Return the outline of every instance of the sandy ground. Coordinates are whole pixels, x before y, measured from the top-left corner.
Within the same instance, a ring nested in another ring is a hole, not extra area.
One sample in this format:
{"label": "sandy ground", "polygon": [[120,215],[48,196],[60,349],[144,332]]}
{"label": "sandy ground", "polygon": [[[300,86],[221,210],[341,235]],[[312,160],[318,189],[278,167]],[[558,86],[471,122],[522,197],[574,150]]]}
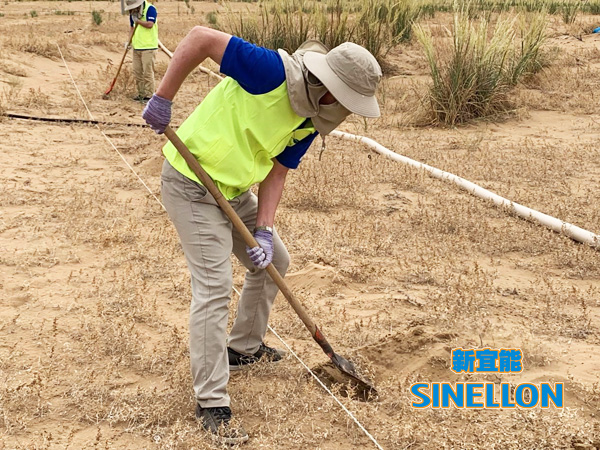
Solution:
{"label": "sandy ground", "polygon": [[[130,72],[130,56],[110,100],[102,100],[120,58],[128,22],[118,15],[118,2],[7,2],[0,6],[0,110],[48,117],[89,118],[55,46],[57,42],[94,118],[117,123],[101,127],[150,189],[149,193],[95,126],[0,118],[0,449],[77,449],[214,448],[195,422],[187,353],[187,312],[190,294],[189,279],[177,237],[159,201],[162,138],[145,128],[121,124],[142,124]],[[293,259],[287,280],[339,353],[350,358],[375,380],[381,397],[367,403],[340,397],[384,449],[600,448],[600,294],[600,258],[597,251],[514,216],[441,181],[380,156],[359,145],[331,138],[320,160],[316,143],[297,170],[290,174],[276,223]],[[600,151],[597,142],[599,121],[595,99],[600,77],[600,41],[593,35],[579,36],[553,16],[550,45],[560,49],[556,63],[514,93],[519,109],[508,119],[449,129],[411,127],[410,117],[428,73],[417,43],[400,47],[389,56],[394,69],[382,86],[383,117],[366,123],[354,117],[341,129],[371,137],[394,151],[457,174],[518,202],[599,234]],[[326,449],[375,448],[372,443],[292,356],[276,367],[263,364],[231,379],[232,408],[252,437],[245,448]],[[411,409],[409,387],[414,382],[464,380],[503,382],[565,382],[566,408],[504,411]],[[522,348],[524,372],[499,376],[457,376],[450,371],[450,350],[454,348]],[[193,3],[194,14],[182,2],[159,2],[161,40],[172,50],[193,24],[206,23],[205,13],[224,8],[216,3]],[[326,360],[283,298],[277,300],[270,324],[311,368]],[[177,97],[173,121],[179,124],[215,83],[200,73],[192,74]],[[163,74],[169,59],[162,54],[157,57],[157,78]],[[90,10],[104,10],[101,26],[92,25]],[[243,283],[243,271],[234,260],[236,287]],[[268,343],[283,345],[269,332]],[[234,293],[230,313],[234,316],[237,297]]]}

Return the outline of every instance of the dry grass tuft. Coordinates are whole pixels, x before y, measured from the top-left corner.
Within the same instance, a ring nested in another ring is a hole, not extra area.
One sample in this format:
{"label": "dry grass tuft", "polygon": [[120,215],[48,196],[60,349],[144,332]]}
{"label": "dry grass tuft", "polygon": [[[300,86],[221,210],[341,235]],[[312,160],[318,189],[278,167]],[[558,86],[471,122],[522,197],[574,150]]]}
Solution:
{"label": "dry grass tuft", "polygon": [[424,48],[433,82],[427,98],[427,110],[428,122],[453,125],[479,118],[494,116],[512,109],[508,96],[511,89],[526,75],[535,73],[542,68],[541,47],[545,39],[546,19],[542,14],[533,15],[533,20],[521,23],[521,38],[517,41],[515,27],[516,19],[499,18],[492,31],[488,20],[482,19],[477,25],[469,16],[468,11],[462,11],[454,15],[451,44],[435,44],[431,34],[422,27],[416,27],[418,37]]}

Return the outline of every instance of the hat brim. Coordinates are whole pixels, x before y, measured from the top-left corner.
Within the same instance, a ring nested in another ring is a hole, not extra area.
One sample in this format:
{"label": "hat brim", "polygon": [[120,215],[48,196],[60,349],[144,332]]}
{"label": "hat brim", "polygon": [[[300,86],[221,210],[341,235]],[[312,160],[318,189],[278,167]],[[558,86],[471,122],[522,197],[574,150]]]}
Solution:
{"label": "hat brim", "polygon": [[133,9],[137,8],[144,3],[144,0],[141,0],[137,1],[131,5],[124,5],[123,11],[129,11]]}
{"label": "hat brim", "polygon": [[367,118],[375,118],[380,116],[380,109],[376,97],[361,94],[351,88],[341,80],[329,66],[326,59],[326,55],[318,53],[309,50],[304,56],[304,62],[309,71],[318,78],[339,103],[352,112]]}
{"label": "hat brim", "polygon": [[309,39],[304,42],[300,45],[296,51],[299,51],[303,50],[307,52],[311,51],[314,52],[326,54],[330,49],[326,45],[319,41],[315,39]]}

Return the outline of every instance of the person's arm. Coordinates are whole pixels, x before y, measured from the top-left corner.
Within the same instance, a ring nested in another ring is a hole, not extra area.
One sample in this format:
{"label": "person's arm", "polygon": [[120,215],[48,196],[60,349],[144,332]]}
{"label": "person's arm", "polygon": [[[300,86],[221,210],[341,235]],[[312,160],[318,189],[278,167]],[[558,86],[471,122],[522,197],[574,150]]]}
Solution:
{"label": "person's arm", "polygon": [[139,18],[143,12],[143,4],[137,13],[132,17],[133,21],[132,22],[132,26],[136,25],[136,24],[146,28],[151,29],[155,25],[157,18],[157,12],[156,8],[152,5],[148,8],[146,15],[146,20],[142,20]]}
{"label": "person's arm", "polygon": [[137,24],[141,26],[149,29],[153,27],[155,24],[155,22],[151,21],[145,21],[140,19],[136,19],[133,24]]}
{"label": "person's arm", "polygon": [[163,78],[155,94],[167,100],[172,101],[183,82],[192,70],[202,63],[206,58],[210,58],[220,65],[224,53],[231,38],[231,35],[220,31],[205,27],[199,26],[195,26],[180,43],[174,52],[173,57]]}
{"label": "person's arm", "polygon": [[203,27],[195,27],[181,42],[177,48],[174,56],[156,92],[147,104],[142,116],[156,133],[163,133],[171,118],[172,101],[184,80],[191,71],[208,57],[212,59],[220,65],[220,71],[237,82],[244,90],[253,95],[259,95],[269,92],[279,86],[285,81],[285,72],[280,55],[275,51],[251,44],[241,39],[219,31]]}
{"label": "person's arm", "polygon": [[260,269],[265,269],[272,261],[274,254],[274,247],[272,226],[274,222],[275,213],[281,197],[288,169],[276,160],[273,160],[274,164],[269,174],[259,185],[258,204],[258,209],[255,229],[253,234],[258,246],[251,248],[246,246],[246,251],[253,264]]}
{"label": "person's arm", "polygon": [[276,160],[274,160],[274,165],[266,178],[259,184],[258,203],[258,209],[256,223],[256,227],[263,226],[273,227],[276,212],[283,190],[287,173],[289,169],[281,164]]}

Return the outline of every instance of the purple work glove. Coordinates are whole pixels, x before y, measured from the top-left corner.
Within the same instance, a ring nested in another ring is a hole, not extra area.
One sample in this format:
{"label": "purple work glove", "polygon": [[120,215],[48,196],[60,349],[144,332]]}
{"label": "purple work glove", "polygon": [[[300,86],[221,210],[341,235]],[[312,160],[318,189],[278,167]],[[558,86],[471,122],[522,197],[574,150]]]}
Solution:
{"label": "purple work glove", "polygon": [[274,250],[273,239],[273,232],[266,230],[259,230],[254,232],[254,237],[259,245],[258,247],[251,248],[247,246],[246,251],[253,264],[260,269],[264,269],[272,262]]}
{"label": "purple work glove", "polygon": [[143,111],[142,116],[151,128],[153,130],[158,134],[164,133],[166,127],[169,123],[171,119],[171,110],[172,102],[159,96],[154,94],[145,107]]}

